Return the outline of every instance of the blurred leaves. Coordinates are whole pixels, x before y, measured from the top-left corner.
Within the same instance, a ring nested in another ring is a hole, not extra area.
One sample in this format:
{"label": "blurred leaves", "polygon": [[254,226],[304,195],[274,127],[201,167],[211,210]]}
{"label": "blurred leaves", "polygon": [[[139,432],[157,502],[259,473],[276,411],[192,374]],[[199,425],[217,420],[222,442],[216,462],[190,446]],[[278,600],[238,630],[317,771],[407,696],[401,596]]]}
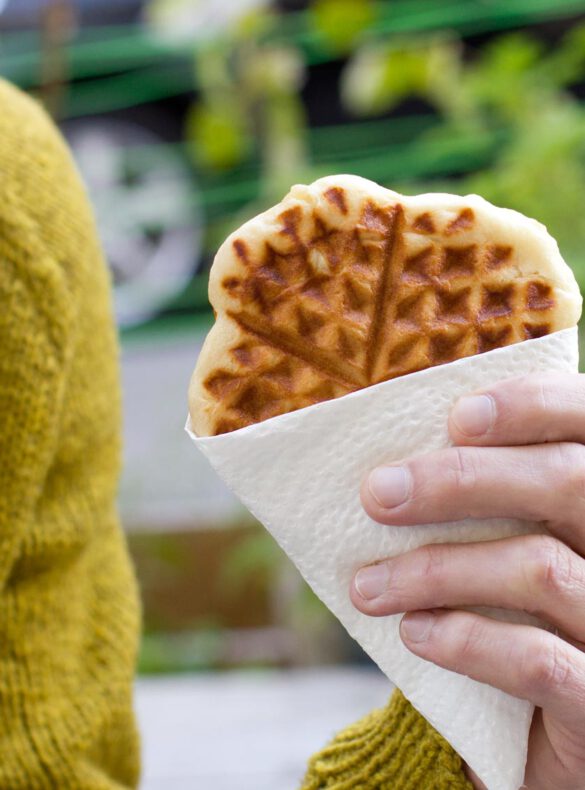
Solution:
{"label": "blurred leaves", "polygon": [[226,31],[234,26],[249,13],[270,3],[270,0],[151,0],[146,7],[146,18],[152,32],[162,40],[176,44],[206,41],[214,41]]}
{"label": "blurred leaves", "polygon": [[548,56],[547,62],[548,70],[553,81],[560,86],[570,85],[581,80],[585,71],[585,22],[571,29],[566,35],[562,46]]}
{"label": "blurred leaves", "polygon": [[258,524],[258,530],[248,534],[245,538],[232,548],[222,567],[221,582],[228,594],[236,594],[255,578],[263,578],[268,580],[273,597],[273,608],[275,619],[279,622],[291,625],[299,632],[308,628],[316,629],[330,623],[332,618],[325,606],[302,579],[290,561],[269,533]]}
{"label": "blurred leaves", "polygon": [[186,118],[186,136],[190,153],[197,164],[204,167],[219,169],[227,169],[233,167],[242,161],[250,151],[251,143],[245,116],[237,104],[229,101],[217,100],[195,104],[191,107]]}
{"label": "blurred leaves", "polygon": [[142,674],[165,674],[183,672],[190,672],[215,668],[221,663],[225,638],[223,630],[219,625],[202,621],[196,629],[183,633],[147,633],[142,636],[138,671]]}
{"label": "blurred leaves", "polygon": [[460,70],[459,49],[453,41],[443,36],[422,39],[369,43],[360,48],[348,63],[343,74],[341,86],[342,100],[349,111],[357,115],[374,115],[394,109],[404,99],[414,96],[423,97],[439,106],[452,101],[453,89]]}
{"label": "blurred leaves", "polygon": [[585,203],[585,114],[571,102],[559,100],[541,107],[537,117],[527,114],[515,128],[515,132],[490,168],[468,177],[465,181],[465,190],[476,192],[492,202],[514,208],[543,222],[558,241],[562,252],[573,268],[582,288],[585,288],[585,214],[583,210]]}
{"label": "blurred leaves", "polygon": [[[187,144],[194,162],[210,171],[229,170],[253,157],[259,162],[261,181],[259,192],[260,204],[250,203],[230,221],[243,221],[271,203],[277,201],[293,182],[302,178],[308,169],[308,156],[305,136],[307,124],[300,92],[304,83],[306,68],[303,54],[294,47],[263,43],[262,35],[275,19],[269,12],[262,16],[259,12],[245,18],[240,26],[233,29],[228,37],[211,48],[198,51],[195,56],[195,67],[201,92],[188,113],[186,128]],[[211,229],[212,239],[225,232],[226,226],[220,220],[220,226]],[[250,29],[256,33],[256,37],[250,35]]]}
{"label": "blurred leaves", "polygon": [[230,593],[237,593],[248,581],[251,576],[264,575],[268,577],[273,577],[277,574],[282,563],[286,561],[285,555],[268,532],[262,529],[258,530],[247,536],[232,548],[223,565],[221,573],[221,583]]}
{"label": "blurred leaves", "polygon": [[314,0],[311,7],[310,24],[319,36],[324,46],[336,55],[347,54],[365,31],[371,26],[375,18],[375,12],[372,0]]}
{"label": "blurred leaves", "polygon": [[305,65],[300,53],[292,47],[267,45],[249,53],[241,75],[243,86],[249,94],[251,99],[287,95],[296,95],[303,86],[305,75]]}
{"label": "blurred leaves", "polygon": [[412,192],[438,188],[459,193],[476,192],[494,203],[514,208],[545,223],[559,242],[561,250],[574,269],[581,283],[585,286],[585,115],[582,104],[567,88],[585,78],[585,24],[569,31],[556,47],[549,48],[527,32],[516,32],[496,37],[479,51],[465,57],[460,40],[444,34],[366,43],[357,49],[346,65],[343,75],[341,93],[345,106],[355,115],[376,115],[393,110],[408,98],[417,97],[435,108],[441,122],[418,136],[425,151],[443,152],[451,146],[460,151],[464,140],[497,139],[489,166],[443,182],[438,186],[416,173],[401,186]]}
{"label": "blurred leaves", "polygon": [[543,222],[557,239],[564,255],[573,267],[581,285],[585,287],[585,224],[582,208],[585,203],[585,111],[574,95],[565,90],[566,86],[585,77],[585,55],[579,45],[585,42],[584,26],[571,31],[551,53],[525,33],[502,36],[485,49],[479,59],[467,69],[461,88],[466,94],[476,123],[485,128],[506,128],[507,142],[500,147],[490,167],[468,176],[462,185],[466,190],[477,192],[495,203],[514,208]]}
{"label": "blurred leaves", "polygon": [[469,104],[475,113],[483,112],[484,121],[492,124],[499,123],[513,123],[520,121],[529,108],[533,105],[538,108],[546,100],[545,96],[553,87],[545,77],[544,68],[544,48],[539,42],[522,33],[514,33],[497,39],[485,48],[480,58],[466,69],[461,84],[461,90],[466,96]]}

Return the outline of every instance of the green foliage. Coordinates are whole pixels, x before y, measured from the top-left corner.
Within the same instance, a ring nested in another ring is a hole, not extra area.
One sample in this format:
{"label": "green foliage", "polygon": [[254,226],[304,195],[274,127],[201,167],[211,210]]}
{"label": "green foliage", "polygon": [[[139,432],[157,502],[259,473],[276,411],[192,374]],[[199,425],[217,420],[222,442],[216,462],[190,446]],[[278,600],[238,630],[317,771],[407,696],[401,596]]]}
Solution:
{"label": "green foliage", "polygon": [[348,63],[344,71],[341,88],[342,98],[347,108],[356,115],[374,115],[393,109],[405,99],[411,96],[424,97],[441,106],[445,100],[451,100],[459,69],[458,49],[447,36],[433,36],[424,38],[392,40],[388,42],[377,42],[366,44],[359,49]]}
{"label": "green foliage", "polygon": [[183,633],[174,633],[156,632],[143,634],[137,671],[141,674],[175,674],[181,672],[206,671],[217,668],[221,663],[223,655],[224,637],[222,628],[216,624],[202,622],[197,624],[197,628]]}
{"label": "green foliage", "polygon": [[220,583],[231,593],[238,593],[251,577],[261,574],[270,579],[277,573],[279,568],[285,560],[285,556],[269,533],[263,529],[259,529],[247,536],[232,549],[222,567]]}
{"label": "green foliage", "polygon": [[273,11],[270,6],[266,7],[266,3],[261,3],[261,7],[247,11],[239,18],[233,28],[232,33],[235,40],[246,41],[255,40],[259,41],[264,39],[274,33],[278,29],[279,14]]}
{"label": "green foliage", "polygon": [[204,167],[219,169],[228,169],[240,163],[249,152],[251,143],[244,114],[238,110],[238,105],[227,101],[211,101],[194,105],[188,112],[185,130],[190,152],[196,163]]}
{"label": "green foliage", "polygon": [[360,37],[373,23],[375,16],[374,5],[371,0],[313,0],[311,8],[310,22],[313,28],[318,34],[324,46],[336,55],[344,54],[351,50],[353,46]]}
{"label": "green foliage", "polygon": [[[439,123],[420,135],[421,155],[428,173],[432,175],[430,153],[435,150],[444,162],[449,145],[460,153],[465,140],[491,139],[498,142],[491,152],[489,166],[479,165],[456,181],[443,182],[439,188],[459,193],[476,192],[494,203],[514,208],[543,222],[558,240],[563,253],[574,269],[583,287],[585,283],[585,113],[581,103],[567,88],[585,77],[585,24],[571,30],[551,52],[530,34],[519,32],[499,36],[471,59],[464,59],[461,45],[454,37],[429,36],[362,45],[347,64],[342,83],[342,96],[348,109],[357,115],[373,115],[392,109],[411,96],[421,97],[437,110]],[[437,185],[412,169],[413,177],[401,186],[410,192],[436,189]]]}
{"label": "green foliage", "polygon": [[303,583],[300,588],[297,596],[293,602],[292,611],[293,617],[295,618],[306,627],[311,628],[317,628],[325,622],[330,621],[332,617],[325,605],[307,584]]}
{"label": "green foliage", "polygon": [[490,168],[468,177],[464,182],[466,191],[477,192],[492,202],[514,208],[543,222],[558,241],[562,252],[574,270],[581,286],[585,288],[585,194],[585,114],[570,101],[550,101],[541,108],[536,116],[527,114],[515,127],[514,134]]}
{"label": "green foliage", "polygon": [[293,47],[266,43],[262,39],[274,24],[274,15],[269,11],[256,11],[243,18],[212,46],[197,51],[195,55],[195,69],[201,95],[189,112],[186,127],[187,143],[193,160],[211,170],[230,169],[242,163],[254,153],[260,160],[263,174],[261,190],[265,200],[270,198],[286,184],[285,192],[295,174],[304,168],[307,159],[304,140],[306,121],[300,94],[305,74],[305,61],[300,51]]}
{"label": "green foliage", "polygon": [[516,33],[501,37],[485,48],[480,58],[465,69],[460,89],[466,97],[467,103],[476,117],[480,115],[484,124],[494,126],[501,124],[515,124],[522,121],[527,111],[534,107],[538,109],[554,88],[546,73],[543,46],[526,34]]}
{"label": "green foliage", "polygon": [[585,221],[582,208],[585,203],[585,113],[579,101],[564,89],[568,84],[585,76],[585,55],[579,44],[585,43],[585,27],[574,29],[553,52],[546,52],[540,43],[523,33],[502,36],[486,49],[476,63],[467,69],[461,88],[473,104],[474,121],[484,128],[505,128],[508,140],[499,149],[490,167],[468,176],[462,185],[466,191],[475,191],[494,202],[514,208],[543,222],[557,239],[564,255],[573,267],[581,284],[585,287]]}
{"label": "green foliage", "polygon": [[286,556],[269,533],[258,524],[258,530],[249,534],[231,550],[222,568],[221,583],[229,594],[238,594],[252,578],[263,577],[269,582],[274,597],[282,598],[282,590],[279,594],[279,586],[291,573],[294,580],[294,589],[289,599],[285,601],[275,601],[275,609],[280,612],[280,616],[291,622],[299,629],[312,627],[317,628],[325,622],[330,622],[331,616],[325,606],[306,583],[299,577]]}
{"label": "green foliage", "polygon": [[297,50],[291,47],[268,45],[246,52],[245,60],[241,62],[241,82],[250,100],[284,96],[295,96],[302,87],[305,75],[305,66],[304,61]]}
{"label": "green foliage", "polygon": [[571,29],[566,35],[562,45],[554,52],[550,54],[547,60],[547,69],[553,82],[559,86],[571,85],[581,80],[585,72],[585,22]]}

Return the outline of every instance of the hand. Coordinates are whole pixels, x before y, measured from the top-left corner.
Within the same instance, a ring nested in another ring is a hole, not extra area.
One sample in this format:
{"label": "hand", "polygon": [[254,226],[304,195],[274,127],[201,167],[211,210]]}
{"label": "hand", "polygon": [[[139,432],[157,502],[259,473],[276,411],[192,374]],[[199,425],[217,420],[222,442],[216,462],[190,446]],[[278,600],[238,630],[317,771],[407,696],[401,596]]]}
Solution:
{"label": "hand", "polygon": [[[525,536],[468,544],[429,545],[358,571],[351,585],[351,600],[360,611],[373,616],[407,613],[401,622],[401,637],[408,648],[420,657],[530,701],[537,706],[531,727],[525,782],[530,790],[584,790],[585,780],[585,375],[546,375],[506,381],[478,394],[460,399],[450,415],[449,429],[455,447],[373,471],[362,487],[362,502],[369,515],[379,523],[403,526],[467,518],[512,517],[540,521],[550,534]],[[527,625],[508,624],[458,609],[469,606],[491,606],[533,613],[556,628],[556,634]]]}

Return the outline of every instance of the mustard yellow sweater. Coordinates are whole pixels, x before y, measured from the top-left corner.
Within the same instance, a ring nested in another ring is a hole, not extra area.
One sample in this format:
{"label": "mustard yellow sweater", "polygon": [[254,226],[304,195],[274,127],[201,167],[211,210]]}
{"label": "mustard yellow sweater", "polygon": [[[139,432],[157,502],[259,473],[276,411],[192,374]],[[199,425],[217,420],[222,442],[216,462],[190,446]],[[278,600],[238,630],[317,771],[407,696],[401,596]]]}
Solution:
{"label": "mustard yellow sweater", "polygon": [[408,702],[397,689],[386,707],[372,712],[356,723],[339,733],[328,746],[311,758],[301,790],[473,790],[473,785],[465,778],[461,759],[447,743]]}
{"label": "mustard yellow sweater", "polygon": [[80,181],[62,139],[35,102],[0,80],[0,790],[83,789],[104,790],[137,786],[138,745],[130,701],[139,623],[136,587],[114,506],[119,468],[120,406],[116,342],[111,313],[108,277],[96,239],[92,216]]}
{"label": "mustard yellow sweater", "polygon": [[[114,505],[119,468],[120,406],[116,342],[111,313],[108,281],[86,196],[61,138],[38,105],[0,80],[0,790],[111,790],[138,786],[138,744],[130,702],[139,624],[136,588]],[[398,692],[387,706],[340,733],[330,745],[311,759],[302,790],[469,790],[458,756]]]}

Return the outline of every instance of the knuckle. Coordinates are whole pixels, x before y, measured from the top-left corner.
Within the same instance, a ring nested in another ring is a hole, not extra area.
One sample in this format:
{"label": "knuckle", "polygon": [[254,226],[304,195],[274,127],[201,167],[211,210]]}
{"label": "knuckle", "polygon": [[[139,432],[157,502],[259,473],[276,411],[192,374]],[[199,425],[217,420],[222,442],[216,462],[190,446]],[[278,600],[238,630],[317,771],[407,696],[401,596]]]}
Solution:
{"label": "knuckle", "polygon": [[[410,556],[399,558],[393,569],[392,594],[394,599],[400,604],[404,611],[423,608],[429,606],[440,607],[443,601],[444,573],[445,564],[441,545],[427,545],[414,550]],[[416,578],[416,584],[412,583]]]}
{"label": "knuckle", "polygon": [[536,417],[545,413],[549,406],[549,391],[546,380],[539,374],[531,374],[523,376],[515,377],[502,382],[494,390],[498,399],[499,411],[502,423],[499,427],[507,429],[517,421],[520,414],[526,416]]}
{"label": "knuckle", "polygon": [[474,617],[465,619],[468,621],[460,634],[459,639],[454,641],[454,646],[453,667],[455,672],[465,672],[466,668],[473,664],[480,650],[483,639],[483,626],[480,619]]}
{"label": "knuckle", "polygon": [[556,456],[553,461],[561,492],[564,497],[569,497],[572,499],[585,500],[585,446],[575,443],[561,443],[556,446]]}
{"label": "knuckle", "polygon": [[554,404],[557,399],[554,388],[551,387],[551,383],[549,378],[541,374],[537,374],[527,380],[527,390],[525,394],[525,404],[529,404],[524,413],[533,420],[533,424],[536,428],[536,435],[543,441],[548,441],[551,436],[551,431],[549,425],[549,420],[545,418],[554,408]]}
{"label": "knuckle", "polygon": [[549,384],[549,379],[541,374],[536,374],[532,380],[529,380],[529,384],[532,384],[534,393],[534,398],[540,412],[544,415],[548,413],[552,406],[551,397],[552,393]]}
{"label": "knuckle", "polygon": [[431,544],[425,546],[420,549],[420,553],[422,562],[422,577],[428,581],[432,581],[441,576],[444,564],[442,555],[441,546]]}
{"label": "knuckle", "polygon": [[571,557],[568,551],[560,541],[548,535],[541,535],[528,538],[530,548],[528,552],[532,555],[531,570],[532,582],[529,586],[538,594],[558,596],[564,594],[571,586],[573,578]]}
{"label": "knuckle", "polygon": [[551,406],[551,400],[553,393],[549,380],[540,373],[513,378],[503,382],[494,388],[494,394],[498,403],[497,415],[498,413],[497,427],[499,431],[505,437],[510,430],[515,430],[520,416],[524,420],[539,420],[533,423],[532,430],[537,430],[540,440],[546,440],[547,422],[544,418]]}
{"label": "knuckle", "polygon": [[562,642],[549,634],[543,633],[541,641],[536,650],[531,649],[527,655],[521,671],[526,681],[528,696],[538,698],[542,692],[547,693],[565,686],[571,677],[571,664],[566,652],[562,647]]}
{"label": "knuckle", "polygon": [[455,447],[450,449],[448,454],[446,468],[450,477],[451,484],[456,487],[459,492],[468,491],[474,488],[476,484],[478,475],[474,452],[471,448],[463,447]]}
{"label": "knuckle", "polygon": [[437,600],[437,595],[440,595],[445,575],[445,550],[443,546],[430,544],[420,549],[420,562],[421,564],[420,577],[423,581],[425,590],[433,593],[436,601],[435,606],[441,606],[441,601]]}

